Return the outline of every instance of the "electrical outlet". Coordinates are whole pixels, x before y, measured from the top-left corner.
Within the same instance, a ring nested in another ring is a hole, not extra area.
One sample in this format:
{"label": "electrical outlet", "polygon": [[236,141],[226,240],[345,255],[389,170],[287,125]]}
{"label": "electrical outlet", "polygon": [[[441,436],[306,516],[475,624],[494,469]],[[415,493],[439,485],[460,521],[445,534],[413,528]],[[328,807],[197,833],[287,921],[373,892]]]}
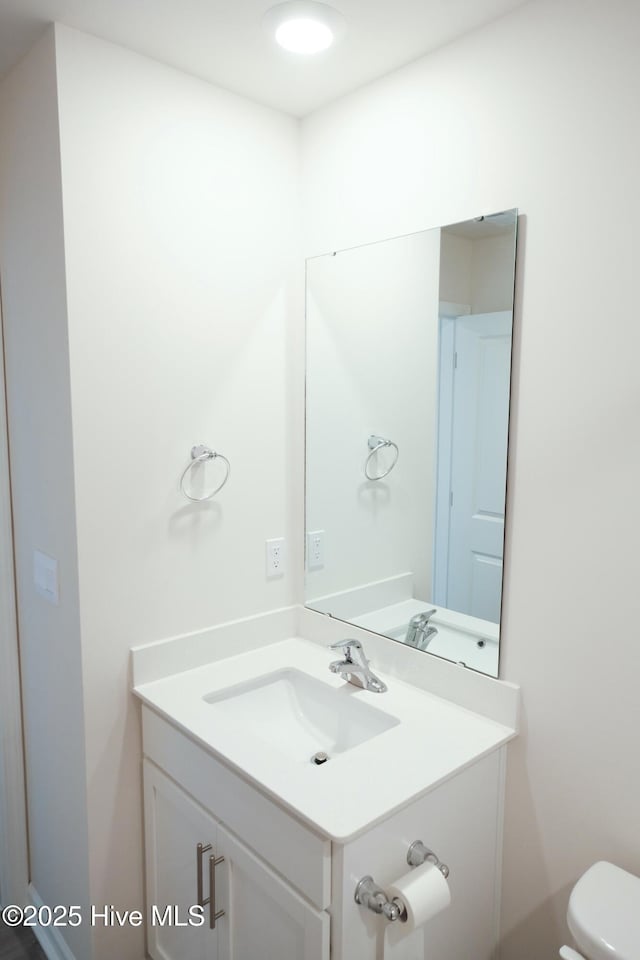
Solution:
{"label": "electrical outlet", "polygon": [[325,531],[315,531],[307,534],[307,569],[311,570],[316,569],[324,568],[324,543]]}
{"label": "electrical outlet", "polygon": [[284,538],[271,539],[266,541],[266,571],[267,577],[271,578],[280,576],[285,573],[285,563],[286,559]]}

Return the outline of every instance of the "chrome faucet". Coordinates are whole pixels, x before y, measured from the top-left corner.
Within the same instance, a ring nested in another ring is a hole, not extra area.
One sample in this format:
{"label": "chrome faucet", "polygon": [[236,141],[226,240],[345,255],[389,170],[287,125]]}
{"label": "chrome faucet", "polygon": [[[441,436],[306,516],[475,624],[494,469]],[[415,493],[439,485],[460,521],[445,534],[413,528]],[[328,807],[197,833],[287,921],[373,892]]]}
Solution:
{"label": "chrome faucet", "polygon": [[387,686],[369,668],[369,662],[366,657],[361,643],[353,638],[333,643],[329,649],[338,650],[344,650],[345,659],[331,662],[328,667],[332,672],[343,677],[349,682],[370,692],[382,693],[387,691]]}
{"label": "chrome faucet", "polygon": [[431,640],[438,633],[437,629],[429,624],[429,619],[438,611],[434,608],[424,612],[414,615],[409,622],[405,640],[406,644],[421,650],[426,650]]}

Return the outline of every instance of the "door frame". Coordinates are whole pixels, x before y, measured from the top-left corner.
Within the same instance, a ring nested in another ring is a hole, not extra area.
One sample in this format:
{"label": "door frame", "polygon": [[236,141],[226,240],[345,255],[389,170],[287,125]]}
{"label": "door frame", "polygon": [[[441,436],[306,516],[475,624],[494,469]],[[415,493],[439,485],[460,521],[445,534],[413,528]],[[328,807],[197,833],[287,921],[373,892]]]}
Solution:
{"label": "door frame", "polygon": [[0,302],[0,895],[3,905],[16,904],[23,906],[28,903],[28,851],[21,685],[16,606],[12,514],[11,505],[3,329]]}

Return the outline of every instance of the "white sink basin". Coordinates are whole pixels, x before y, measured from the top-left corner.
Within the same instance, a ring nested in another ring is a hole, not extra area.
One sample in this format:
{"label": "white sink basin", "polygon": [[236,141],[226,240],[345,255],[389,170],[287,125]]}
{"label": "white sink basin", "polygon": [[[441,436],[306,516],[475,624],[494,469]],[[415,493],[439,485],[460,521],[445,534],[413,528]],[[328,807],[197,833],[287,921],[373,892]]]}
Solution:
{"label": "white sink basin", "polygon": [[237,732],[241,730],[252,738],[264,742],[296,761],[308,763],[317,752],[324,752],[331,758],[371,739],[397,725],[400,719],[353,697],[357,689],[345,683],[340,687],[331,686],[299,670],[282,669],[220,691],[205,694],[203,700],[211,707],[211,718],[216,724],[231,725]]}
{"label": "white sink basin", "polygon": [[[328,670],[336,651],[303,639],[292,637],[136,686],[137,694],[149,708],[165,718],[316,831],[343,844],[511,738],[515,731],[403,682],[389,674],[379,674],[389,688],[382,694],[361,690]],[[309,761],[317,751],[325,751],[331,759],[318,767]],[[209,780],[207,789],[215,791],[216,783]]]}

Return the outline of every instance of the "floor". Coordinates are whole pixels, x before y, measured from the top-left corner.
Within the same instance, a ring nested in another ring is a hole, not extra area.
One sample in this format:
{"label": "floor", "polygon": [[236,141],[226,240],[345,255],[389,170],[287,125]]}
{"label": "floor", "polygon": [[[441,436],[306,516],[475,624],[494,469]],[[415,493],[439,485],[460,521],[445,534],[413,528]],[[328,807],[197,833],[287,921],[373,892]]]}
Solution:
{"label": "floor", "polygon": [[42,950],[32,930],[22,927],[12,928],[0,923],[0,960],[46,960],[46,955]]}

